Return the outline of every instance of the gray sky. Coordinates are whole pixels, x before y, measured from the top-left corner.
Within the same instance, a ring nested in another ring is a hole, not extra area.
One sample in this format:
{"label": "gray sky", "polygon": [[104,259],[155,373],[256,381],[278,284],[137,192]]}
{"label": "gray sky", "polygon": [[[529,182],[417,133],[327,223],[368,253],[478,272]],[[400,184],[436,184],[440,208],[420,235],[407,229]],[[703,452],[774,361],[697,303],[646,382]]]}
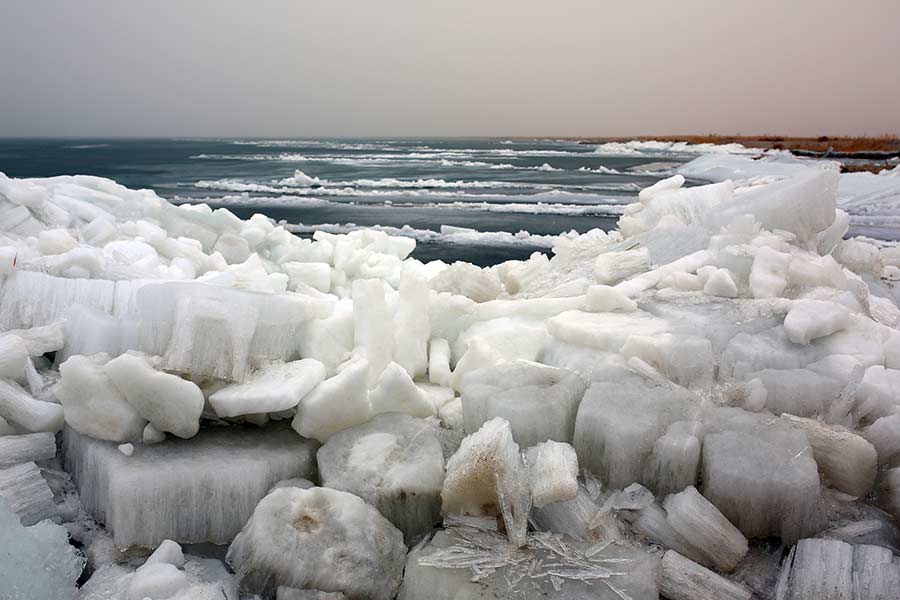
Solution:
{"label": "gray sky", "polygon": [[879,134],[900,132],[900,0],[680,0],[676,1],[602,0],[355,0],[183,0],[0,0],[0,136],[206,136],[615,135],[683,133]]}

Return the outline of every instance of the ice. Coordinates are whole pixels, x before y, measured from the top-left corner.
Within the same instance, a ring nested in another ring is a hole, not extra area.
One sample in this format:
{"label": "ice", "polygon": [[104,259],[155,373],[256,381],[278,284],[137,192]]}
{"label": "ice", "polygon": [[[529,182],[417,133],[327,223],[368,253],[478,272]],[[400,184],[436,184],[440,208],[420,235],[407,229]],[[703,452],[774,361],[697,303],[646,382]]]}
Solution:
{"label": "ice", "polygon": [[174,565],[165,563],[149,563],[138,568],[131,579],[127,589],[127,600],[142,600],[146,598],[153,600],[170,598],[184,589],[190,586],[188,576]]}
{"label": "ice", "polygon": [[484,423],[479,430],[464,438],[458,450],[447,462],[446,474],[441,492],[442,506],[441,510],[444,515],[457,514],[477,516],[493,516],[502,515],[510,541],[517,546],[524,546],[531,501],[528,471],[513,436],[509,423],[500,417]]}
{"label": "ice", "polygon": [[878,464],[878,455],[875,447],[864,438],[841,426],[823,424],[816,420],[784,414],[781,418],[794,427],[804,432],[812,448],[814,457],[820,471],[826,482],[836,489],[856,497],[865,497],[872,488],[876,476]]}
{"label": "ice", "polygon": [[379,414],[391,412],[399,412],[418,417],[427,417],[436,415],[435,406],[424,391],[414,383],[409,374],[402,366],[395,362],[390,362],[383,371],[375,387],[369,393],[369,400],[373,414]]}
{"label": "ice", "polygon": [[594,280],[600,285],[614,285],[625,279],[649,269],[650,265],[650,254],[646,247],[616,252],[610,252],[602,254],[595,259],[593,269]]}
{"label": "ice", "polygon": [[9,334],[0,336],[0,378],[15,380],[20,379],[24,376],[26,363],[29,353],[24,341],[18,336]]}
{"label": "ice", "polygon": [[575,539],[591,539],[594,519],[600,509],[596,498],[592,497],[584,483],[579,482],[577,494],[573,499],[549,503],[542,507],[534,506],[529,519],[532,526],[535,530],[562,534]]}
{"label": "ice", "polygon": [[227,559],[234,569],[242,588],[256,593],[271,594],[280,586],[342,593],[350,599],[390,600],[395,595],[400,584],[406,552],[401,533],[373,508],[353,494],[326,488],[282,488],[274,491],[261,500],[241,532],[229,547]]}
{"label": "ice", "polygon": [[765,407],[776,415],[786,413],[806,417],[825,415],[832,401],[838,398],[844,385],[837,379],[819,374],[808,369],[786,369],[767,369],[747,374],[746,379],[758,379],[766,391]]}
{"label": "ice", "polygon": [[711,502],[705,498],[692,486],[688,486],[683,491],[668,496],[664,501],[663,506],[667,514],[667,520],[671,527],[703,556],[702,564],[727,572],[732,570],[748,551],[748,541]]}
{"label": "ice", "polygon": [[451,380],[450,357],[450,347],[448,341],[442,338],[432,338],[429,342],[429,359],[428,370],[429,380],[435,384],[445,386],[449,385]]}
{"label": "ice", "polygon": [[431,330],[428,310],[429,304],[429,287],[423,278],[410,275],[403,275],[400,282],[397,309],[395,319],[395,329],[394,360],[406,370],[410,377],[418,377],[425,374],[429,366],[428,347]]}
{"label": "ice", "polygon": [[696,483],[700,464],[700,453],[702,434],[702,425],[695,421],[680,421],[672,424],[662,436],[657,439],[645,468],[643,482],[661,498],[673,493],[679,492],[686,487]]}
{"label": "ice", "polygon": [[567,501],[576,498],[578,491],[578,462],[574,448],[569,444],[550,440],[530,447],[526,451],[526,458],[528,466],[533,507],[541,508],[551,503]]}
{"label": "ice", "polygon": [[163,563],[173,565],[179,568],[184,567],[185,559],[181,546],[174,541],[165,539],[147,559],[144,564]]}
{"label": "ice", "polygon": [[197,434],[199,426],[199,419],[204,403],[203,395],[198,385],[171,374],[157,371],[142,357],[130,354],[124,354],[104,364],[103,369],[108,378],[140,416],[149,421],[159,431],[170,432],[179,437],[189,438]]}
{"label": "ice", "polygon": [[751,590],[737,583],[733,582],[698,564],[670,549],[663,555],[660,565],[660,591],[662,595],[671,600],[696,600],[700,599],[719,600],[751,600],[752,596]]}
{"label": "ice", "polygon": [[754,259],[749,278],[750,291],[755,299],[780,297],[786,286],[788,271],[791,260],[791,254],[780,252],[769,247],[765,246],[758,249]]}
{"label": "ice", "polygon": [[330,437],[317,453],[318,470],[323,486],[353,493],[372,505],[403,533],[407,542],[412,543],[431,530],[440,519],[441,493],[444,477],[444,460],[441,445],[432,426],[427,422],[402,414],[378,415],[366,424],[344,430]]}
{"label": "ice", "polygon": [[38,461],[54,457],[56,453],[56,444],[54,435],[50,433],[36,433],[21,435],[0,435],[0,470],[20,463]]}
{"label": "ice", "polygon": [[367,422],[372,415],[367,386],[367,380],[369,369],[367,360],[361,359],[348,364],[336,375],[326,380],[303,398],[291,426],[302,436],[316,439],[323,442],[338,431]]}
{"label": "ice", "polygon": [[440,272],[429,282],[431,289],[440,292],[449,292],[470,298],[476,302],[484,302],[496,299],[504,288],[497,273],[492,270],[478,268],[474,265],[462,262],[455,262],[449,267]]}
{"label": "ice", "polygon": [[18,516],[24,525],[33,525],[45,519],[53,518],[58,514],[51,490],[42,476],[41,471],[34,462],[24,462],[0,470],[0,504],[4,504],[11,511]]}
{"label": "ice", "polygon": [[285,363],[274,363],[267,365],[256,371],[243,383],[229,385],[209,395],[209,402],[219,417],[234,417],[253,414],[278,412],[294,408],[312,390],[325,380],[326,368],[322,363],[314,359],[304,359]]}
{"label": "ice", "polygon": [[394,348],[393,316],[388,306],[385,291],[385,283],[376,279],[356,280],[353,284],[354,317],[355,329],[355,342],[365,355],[367,361],[367,387],[373,387],[383,371],[392,360]]}
{"label": "ice", "polygon": [[83,558],[68,541],[68,535],[63,527],[47,521],[28,527],[22,525],[16,515],[12,513],[0,501],[0,548],[4,548],[0,555],[0,593],[5,600],[74,600],[78,591],[75,584],[81,574],[84,564]]}
{"label": "ice", "polygon": [[26,392],[14,381],[0,379],[0,417],[20,427],[29,432],[57,432],[64,426],[64,416],[62,406],[51,402],[45,402],[34,398]]}
{"label": "ice", "polygon": [[128,403],[124,395],[111,381],[103,367],[109,362],[109,357],[103,353],[89,357],[79,355],[71,356],[59,366],[61,378],[51,391],[62,405],[66,422],[71,427],[80,433],[99,439],[121,442],[138,440],[147,422],[132,405]]}
{"label": "ice", "polygon": [[802,539],[793,549],[784,563],[778,583],[777,596],[778,600],[850,600],[854,598],[853,589],[853,546],[836,540]]}
{"label": "ice", "polygon": [[876,420],[869,426],[862,431],[862,436],[869,441],[877,452],[878,465],[888,464],[900,451],[900,414],[893,414],[887,416],[881,417]]}
{"label": "ice", "polygon": [[573,442],[581,467],[589,470],[611,487],[621,489],[631,483],[641,481],[656,440],[663,435],[670,424],[685,417],[692,395],[683,389],[656,385],[633,375],[616,382],[594,382],[586,392],[579,408],[574,431]]}
{"label": "ice", "polygon": [[528,361],[518,360],[472,371],[463,378],[461,399],[466,433],[474,433],[486,422],[496,417],[501,417],[510,423],[515,441],[523,448],[549,440],[571,442],[577,410],[585,389],[585,382],[580,376],[568,370],[551,367]]}
{"label": "ice", "polygon": [[629,337],[621,349],[621,354],[627,359],[637,357],[649,364],[671,380],[683,386],[702,385],[712,381],[714,362],[711,343],[706,338],[698,336],[663,333],[655,336],[646,336],[634,335]]}
{"label": "ice", "polygon": [[299,590],[295,588],[291,588],[284,586],[279,586],[277,590],[275,600],[343,600],[347,597],[339,592],[324,592],[316,590]]}
{"label": "ice", "polygon": [[795,541],[814,528],[816,505],[819,494],[819,478],[812,452],[803,433],[782,431],[773,426],[771,432],[751,426],[747,432],[734,430],[708,434],[704,437],[702,449],[703,495],[709,500],[747,537],[778,535],[787,542]]}
{"label": "ice", "polygon": [[[710,273],[703,284],[703,292],[708,295],[729,298],[733,298],[738,296],[738,289],[733,277],[728,269],[716,269]],[[685,287],[689,288],[694,286],[682,284]]]}
{"label": "ice", "polygon": [[77,484],[84,507],[111,531],[117,545],[157,547],[162,541],[228,543],[240,529],[257,503],[275,482],[292,477],[310,477],[315,471],[314,453],[316,445],[284,427],[216,427],[203,430],[191,440],[171,438],[157,444],[137,446],[131,458],[121,454],[114,443],[92,439],[67,429],[64,436],[65,464]]}
{"label": "ice", "polygon": [[900,519],[900,467],[894,467],[881,472],[876,482],[875,492],[879,506],[889,513],[896,519]]}
{"label": "ice", "polygon": [[586,296],[586,305],[590,310],[600,312],[610,312],[619,310],[623,312],[630,312],[637,309],[637,303],[614,288],[606,285],[596,285],[588,288]]}
{"label": "ice", "polygon": [[454,527],[437,533],[430,542],[413,550],[408,557],[404,581],[397,600],[510,600],[522,598],[545,598],[553,600],[657,600],[659,592],[657,582],[659,563],[656,557],[628,547],[610,543],[593,544],[571,540],[554,534],[540,533],[529,536],[527,545],[522,548],[509,547],[505,537],[495,532],[467,527]]}
{"label": "ice", "polygon": [[811,340],[832,334],[845,328],[849,323],[849,315],[847,309],[843,306],[834,302],[810,300],[801,300],[793,304],[784,321],[785,330],[789,340],[798,344],[809,344]]}

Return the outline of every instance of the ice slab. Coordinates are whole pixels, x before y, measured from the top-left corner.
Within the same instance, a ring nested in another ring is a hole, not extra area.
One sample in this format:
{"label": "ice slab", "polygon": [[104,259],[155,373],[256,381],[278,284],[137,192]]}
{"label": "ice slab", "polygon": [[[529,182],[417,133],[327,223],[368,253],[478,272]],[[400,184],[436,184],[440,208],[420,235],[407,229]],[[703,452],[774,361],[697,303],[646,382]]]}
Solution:
{"label": "ice slab", "polygon": [[528,447],[548,440],[571,442],[577,410],[586,386],[584,380],[577,374],[564,369],[555,368],[524,360],[520,360],[472,371],[463,378],[461,397],[465,432],[474,433],[486,422],[497,417],[502,417],[510,423],[514,438],[521,447]]}
{"label": "ice slab", "polygon": [[37,433],[21,435],[0,435],[0,470],[21,463],[38,461],[50,458],[56,455],[56,445],[55,436],[50,433]]}
{"label": "ice slab", "polygon": [[365,424],[344,430],[330,437],[317,453],[317,459],[321,481],[323,486],[353,493],[372,505],[404,534],[407,543],[411,543],[430,531],[440,519],[441,493],[444,476],[444,460],[441,446],[433,426],[425,421],[401,414],[387,414],[377,416]]}
{"label": "ice slab", "polygon": [[235,417],[244,415],[277,412],[294,408],[304,396],[326,379],[326,368],[322,363],[314,359],[304,359],[285,363],[274,363],[267,365],[256,371],[243,383],[226,386],[210,395],[209,402],[219,417]]}
{"label": "ice slab", "polygon": [[53,433],[60,430],[64,424],[63,408],[58,404],[38,400],[34,398],[15,382],[10,380],[0,379],[0,416],[11,423],[15,424],[30,432],[49,432]]}
{"label": "ice slab", "polygon": [[712,600],[751,600],[752,596],[751,590],[737,583],[731,581],[683,556],[672,550],[668,550],[663,556],[660,565],[660,591],[662,595],[671,600],[696,600],[701,598]]}
{"label": "ice slab", "polygon": [[243,589],[264,594],[273,594],[279,586],[343,593],[349,599],[389,600],[394,597],[400,584],[406,552],[401,533],[372,507],[353,494],[326,488],[280,488],[263,498],[240,533],[229,547],[227,560],[233,567]]}
{"label": "ice slab", "polygon": [[526,452],[526,460],[528,465],[533,507],[541,508],[551,503],[572,500],[578,495],[578,484],[577,477],[579,472],[577,458],[574,448],[570,444],[550,440],[528,448]]}
{"label": "ice slab", "polygon": [[315,443],[300,437],[285,427],[217,427],[205,429],[190,440],[171,438],[155,445],[138,445],[130,458],[117,451],[115,443],[95,440],[67,428],[64,436],[65,464],[77,484],[85,508],[111,531],[118,546],[138,546],[155,547],[163,541],[227,543],[238,533],[258,502],[277,481],[294,477],[311,477],[315,472]]}
{"label": "ice slab", "polygon": [[33,461],[14,465],[0,470],[0,503],[4,503],[8,509],[18,516],[24,525],[31,525],[56,516],[57,511],[52,492],[47,483],[42,476],[40,470]]}

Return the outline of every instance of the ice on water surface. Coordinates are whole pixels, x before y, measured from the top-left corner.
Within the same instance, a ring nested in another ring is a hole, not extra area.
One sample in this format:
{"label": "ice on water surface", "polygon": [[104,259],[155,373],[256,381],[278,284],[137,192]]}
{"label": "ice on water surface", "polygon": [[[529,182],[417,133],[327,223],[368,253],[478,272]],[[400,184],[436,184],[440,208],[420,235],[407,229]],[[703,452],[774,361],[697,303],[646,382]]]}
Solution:
{"label": "ice on water surface", "polygon": [[[226,209],[168,203],[150,191],[133,191],[104,179],[82,176],[20,181],[0,175],[0,495],[19,529],[50,517],[64,523],[93,560],[83,599],[204,598],[308,598],[521,598],[747,598],[749,593],[786,600],[896,598],[900,507],[900,320],[897,247],[843,236],[866,208],[852,194],[877,174],[848,178],[827,165],[718,155],[684,166],[684,175],[722,180],[700,187],[677,175],[647,188],[624,209],[616,231],[560,234],[550,254],[488,267],[409,258],[416,241],[377,230],[314,234],[306,240],[260,214],[243,221]],[[192,557],[176,545],[195,542],[229,543],[233,579],[215,559]],[[134,545],[157,550],[139,563]],[[297,172],[291,186],[313,181]]]}

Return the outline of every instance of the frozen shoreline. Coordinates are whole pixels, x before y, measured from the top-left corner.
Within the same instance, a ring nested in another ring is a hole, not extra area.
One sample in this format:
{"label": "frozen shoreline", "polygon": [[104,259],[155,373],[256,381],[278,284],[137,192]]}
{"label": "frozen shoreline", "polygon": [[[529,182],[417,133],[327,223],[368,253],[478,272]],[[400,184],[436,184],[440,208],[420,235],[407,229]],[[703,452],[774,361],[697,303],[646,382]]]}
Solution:
{"label": "frozen shoreline", "polygon": [[[307,240],[261,215],[242,221],[224,208],[171,204],[148,190],[130,190],[107,179],[85,176],[0,181],[0,441],[11,465],[0,469],[0,540],[21,550],[21,564],[53,574],[47,581],[18,576],[16,564],[0,558],[0,570],[21,597],[74,598],[82,566],[92,574],[78,597],[84,600],[307,598],[453,598],[456,592],[490,598],[689,598],[710,589],[723,598],[772,597],[777,580],[784,598],[888,598],[900,589],[900,307],[900,254],[896,246],[844,238],[849,226],[892,228],[900,219],[896,173],[841,175],[829,165],[774,156],[756,160],[723,152],[706,153],[679,169],[685,176],[717,182],[688,188],[680,174],[647,188],[621,211],[617,230],[545,236],[483,233],[460,229],[319,231]],[[418,241],[437,237],[456,243],[545,245],[553,252],[486,268],[408,258]],[[192,545],[230,543],[225,563]],[[61,452],[54,459],[52,434],[60,433]]]}

